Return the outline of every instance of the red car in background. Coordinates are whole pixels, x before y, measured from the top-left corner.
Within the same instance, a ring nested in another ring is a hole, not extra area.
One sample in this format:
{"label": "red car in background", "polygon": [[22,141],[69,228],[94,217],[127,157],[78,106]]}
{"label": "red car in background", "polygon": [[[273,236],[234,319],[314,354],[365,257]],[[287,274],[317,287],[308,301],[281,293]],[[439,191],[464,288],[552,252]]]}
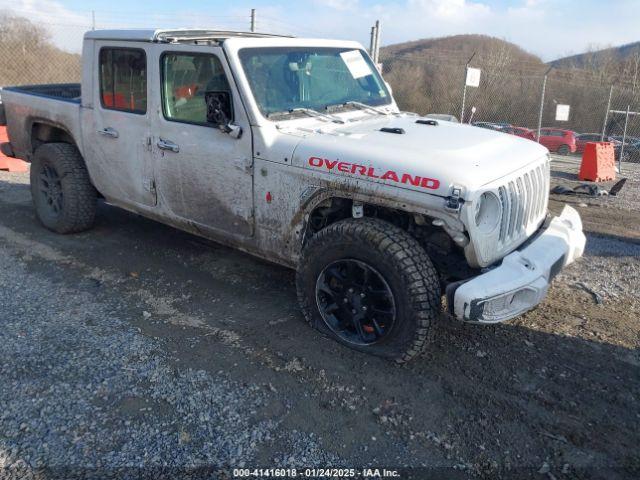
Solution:
{"label": "red car in background", "polygon": [[575,153],[577,149],[576,140],[576,135],[574,131],[546,127],[548,128],[542,128],[540,132],[540,143],[549,149],[549,151],[563,155],[567,155],[571,153]]}
{"label": "red car in background", "polygon": [[[577,153],[583,153],[586,144],[592,142],[600,142],[602,137],[601,133],[586,133],[582,134],[576,135],[576,139]],[[608,136],[605,136],[603,141],[612,143],[615,147],[619,147],[621,144],[621,142],[615,139]]]}
{"label": "red car in background", "polygon": [[536,140],[536,134],[533,130],[523,127],[512,126],[505,129],[504,131],[507,133],[524,138],[534,141]]}

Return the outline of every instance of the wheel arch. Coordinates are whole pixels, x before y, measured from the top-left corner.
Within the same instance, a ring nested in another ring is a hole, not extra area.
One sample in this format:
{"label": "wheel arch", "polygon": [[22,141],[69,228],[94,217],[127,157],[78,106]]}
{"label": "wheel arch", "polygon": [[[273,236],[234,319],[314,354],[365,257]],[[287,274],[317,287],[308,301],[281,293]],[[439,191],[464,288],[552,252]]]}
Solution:
{"label": "wheel arch", "polygon": [[[339,220],[352,217],[352,208],[354,204],[362,204],[364,216],[369,217],[373,216],[385,220],[385,216],[393,215],[397,216],[397,220],[389,222],[395,224],[399,220],[403,222],[414,222],[425,225],[436,220],[441,220],[443,229],[451,235],[465,231],[464,225],[454,212],[449,212],[439,207],[444,204],[443,198],[433,195],[425,194],[420,205],[413,202],[399,200],[379,195],[374,196],[370,194],[347,190],[339,190],[322,187],[310,187],[303,195],[300,211],[292,223],[297,226],[301,248],[305,245],[311,235]],[[327,222],[321,225],[314,223],[318,218],[314,216],[323,209]]]}
{"label": "wheel arch", "polygon": [[46,143],[67,143],[73,145],[80,150],[80,146],[70,131],[63,125],[48,119],[36,117],[29,120],[30,144],[30,149],[29,154],[33,155],[38,147]]}
{"label": "wheel arch", "polygon": [[48,119],[35,117],[29,120],[30,144],[29,156],[32,157],[37,149],[41,146],[48,143],[65,143],[74,146],[79,152],[83,162],[89,173],[89,178],[95,189],[95,184],[89,170],[80,145],[76,140],[72,133],[63,125]]}

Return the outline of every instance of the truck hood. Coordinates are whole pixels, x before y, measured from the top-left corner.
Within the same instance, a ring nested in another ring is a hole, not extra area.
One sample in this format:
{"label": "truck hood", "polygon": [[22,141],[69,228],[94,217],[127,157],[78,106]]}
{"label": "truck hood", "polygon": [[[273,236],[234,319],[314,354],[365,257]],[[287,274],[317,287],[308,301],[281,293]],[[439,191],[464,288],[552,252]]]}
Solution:
{"label": "truck hood", "polygon": [[306,129],[293,154],[293,164],[304,168],[340,176],[354,177],[443,196],[449,196],[453,186],[472,191],[524,167],[546,155],[549,150],[535,142],[508,134],[462,124],[438,120],[434,124],[416,123],[424,118],[404,114],[399,116],[373,116],[366,120],[343,124],[323,124],[322,128]]}

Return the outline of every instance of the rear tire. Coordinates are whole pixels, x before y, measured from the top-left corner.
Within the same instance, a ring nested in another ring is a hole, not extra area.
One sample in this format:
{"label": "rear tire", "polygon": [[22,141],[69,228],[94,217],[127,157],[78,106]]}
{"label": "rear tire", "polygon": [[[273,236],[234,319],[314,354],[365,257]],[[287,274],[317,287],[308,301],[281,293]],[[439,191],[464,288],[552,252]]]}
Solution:
{"label": "rear tire", "polygon": [[97,193],[91,182],[84,162],[80,153],[75,146],[65,143],[48,143],[37,148],[32,161],[30,177],[32,197],[38,219],[48,229],[61,234],[73,233],[86,230],[92,227],[94,223],[97,199]]}
{"label": "rear tire", "polygon": [[568,145],[560,145],[557,150],[557,152],[558,154],[566,156],[567,155],[570,153],[570,149]]}
{"label": "rear tire", "polygon": [[418,355],[432,339],[436,321],[441,313],[441,293],[438,275],[427,253],[415,239],[398,227],[376,219],[345,219],[330,225],[313,236],[303,250],[296,276],[298,299],[305,317],[311,326],[350,348],[403,363]]}

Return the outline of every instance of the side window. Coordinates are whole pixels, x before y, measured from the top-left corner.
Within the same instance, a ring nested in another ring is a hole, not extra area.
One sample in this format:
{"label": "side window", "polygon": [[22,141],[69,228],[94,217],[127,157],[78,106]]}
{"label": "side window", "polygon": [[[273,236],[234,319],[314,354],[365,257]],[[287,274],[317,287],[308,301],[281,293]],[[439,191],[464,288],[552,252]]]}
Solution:
{"label": "side window", "polygon": [[[201,125],[210,125],[207,121],[207,93],[216,93],[223,92],[230,94],[231,90],[221,63],[216,55],[208,54],[167,52],[161,58],[162,88],[162,101],[164,117],[168,120]],[[232,112],[227,112],[229,118],[233,117]]]}
{"label": "side window", "polygon": [[145,114],[147,109],[147,79],[146,56],[144,50],[123,48],[101,48],[99,57],[100,79],[100,91],[102,108],[140,114]]}

